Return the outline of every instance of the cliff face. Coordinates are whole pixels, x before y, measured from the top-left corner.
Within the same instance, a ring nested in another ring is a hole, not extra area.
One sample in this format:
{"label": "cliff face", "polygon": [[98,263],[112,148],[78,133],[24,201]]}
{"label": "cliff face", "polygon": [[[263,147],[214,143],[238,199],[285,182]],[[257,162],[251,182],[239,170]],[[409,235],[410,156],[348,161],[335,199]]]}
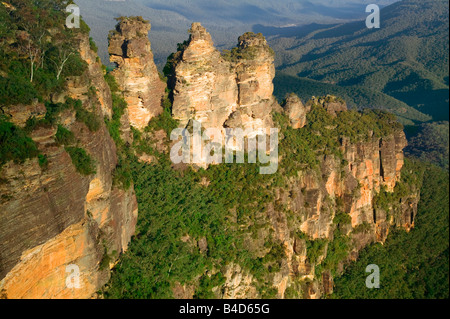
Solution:
{"label": "cliff face", "polygon": [[[84,148],[95,162],[95,174],[85,176],[78,173],[64,147],[55,142],[56,126],[42,126],[32,131],[31,136],[40,150],[48,158],[48,168],[42,169],[36,158],[22,164],[6,163],[0,171],[2,200],[0,206],[0,290],[4,298],[89,298],[109,279],[111,266],[121,252],[125,251],[134,232],[137,219],[137,204],[133,188],[122,190],[113,186],[112,174],[117,164],[116,147],[102,119],[112,115],[111,91],[103,78],[103,72],[95,52],[89,48],[89,40],[86,36],[79,39],[79,52],[89,67],[82,76],[69,78],[66,91],[53,98],[54,102],[63,101],[68,97],[81,100],[83,109],[95,109],[95,113],[99,118],[99,128],[92,133],[84,123],[77,121],[74,109],[66,109],[58,115],[58,123],[72,132],[78,141],[76,146]],[[16,125],[25,126],[24,119],[32,116],[43,117],[46,108],[38,105],[7,109]],[[80,288],[66,287],[66,281],[71,272],[65,268],[74,264],[79,268]],[[88,93],[91,86],[96,88],[95,94]]]}
{"label": "cliff face", "polygon": [[[270,227],[256,239],[249,239],[249,249],[255,253],[264,250],[263,244],[269,237],[269,229],[273,230],[273,236],[284,248],[284,257],[279,261],[280,270],[267,279],[277,291],[277,298],[297,298],[318,299],[333,292],[333,273],[327,268],[339,252],[337,242],[346,236],[345,257],[336,265],[337,273],[341,272],[347,262],[356,259],[361,249],[373,242],[384,242],[391,228],[402,227],[409,229],[413,227],[419,200],[419,189],[414,189],[402,197],[387,209],[381,209],[375,205],[374,199],[383,187],[391,192],[400,179],[400,174],[403,164],[403,149],[407,143],[403,131],[397,131],[392,135],[381,138],[373,138],[368,141],[351,144],[344,140],[340,146],[348,165],[342,166],[342,160],[333,155],[326,156],[320,160],[320,170],[308,169],[298,172],[297,176],[290,178],[285,187],[276,189],[274,202],[267,207],[266,212],[261,218],[269,223]],[[228,277],[224,287],[229,287],[221,297],[230,298],[241,296],[243,290],[245,297],[254,298],[259,295],[252,292],[251,275],[234,265],[234,272]],[[348,216],[348,222],[337,221],[342,216]]]}
{"label": "cliff face", "polygon": [[273,86],[272,81],[275,75],[274,60],[273,54],[263,36],[249,33],[240,37],[238,47],[226,55],[222,55],[214,46],[210,34],[198,23],[193,23],[190,31],[190,37],[175,55],[172,61],[172,73],[169,80],[169,86],[173,91],[173,117],[179,121],[184,127],[191,118],[200,122],[204,128],[240,127],[244,129],[270,128],[273,124],[270,114],[273,108],[280,108],[273,96]]}
{"label": "cliff face", "polygon": [[109,50],[111,62],[116,63],[117,67],[112,73],[116,79],[123,94],[124,98],[128,105],[128,115],[130,124],[135,127],[141,129],[146,127],[150,119],[158,115],[162,112],[161,101],[163,98],[165,90],[165,83],[161,81],[153,59],[153,54],[151,50],[151,46],[147,35],[151,28],[150,23],[141,19],[133,18],[124,18],[118,24],[115,30],[111,32],[109,40]]}
{"label": "cliff face", "polygon": [[[402,130],[392,135],[379,139],[372,139],[371,141],[364,143],[351,144],[344,140],[342,147],[346,159],[349,163],[348,168],[352,177],[359,183],[359,190],[356,195],[358,199],[351,201],[345,201],[349,207],[353,226],[357,225],[363,222],[368,221],[377,220],[376,216],[373,216],[372,202],[374,197],[375,192],[379,192],[382,186],[386,188],[389,192],[393,192],[396,184],[400,177],[400,172],[403,165],[403,149],[407,146],[406,138]],[[338,186],[332,193],[335,194],[340,192]],[[347,198],[350,195],[348,191],[353,191],[347,188]],[[352,184],[352,180],[347,180],[348,185]],[[331,187],[331,191],[335,187]]]}
{"label": "cliff face", "polygon": [[[391,228],[402,227],[408,230],[413,227],[419,200],[419,189],[412,187],[387,207],[380,208],[375,199],[381,192],[394,193],[396,185],[400,182],[404,159],[403,150],[407,144],[404,132],[400,129],[394,129],[392,134],[381,137],[370,136],[365,140],[352,143],[348,137],[341,137],[340,144],[341,158],[332,154],[320,157],[320,170],[308,169],[298,171],[296,176],[290,178],[285,187],[276,190],[275,202],[268,209],[267,217],[271,224],[277,239],[284,245],[286,256],[282,263],[280,272],[273,276],[273,285],[278,291],[278,298],[284,298],[287,290],[291,289],[300,293],[292,295],[290,290],[290,297],[318,298],[333,293],[333,274],[329,269],[333,259],[340,253],[338,243],[342,244],[342,236],[348,237],[345,248],[346,257],[337,263],[335,272],[341,272],[346,262],[357,258],[360,250],[372,242],[384,242]],[[314,98],[304,105],[295,95],[290,95],[282,105],[293,129],[305,129],[306,117],[312,105],[320,105],[332,116],[347,110],[345,103],[330,96],[318,99]]]}
{"label": "cliff face", "polygon": [[[89,298],[108,281],[111,269],[120,253],[126,250],[137,222],[137,203],[133,189],[123,190],[113,185],[113,174],[118,162],[116,147],[104,123],[100,121],[98,129],[93,131],[78,119],[74,109],[65,109],[58,116],[58,123],[73,132],[77,142],[95,161],[95,173],[87,176],[80,174],[72,163],[71,155],[56,140],[57,127],[53,126],[38,127],[31,134],[39,149],[48,159],[48,169],[42,169],[37,158],[21,164],[7,162],[0,171],[0,296],[11,298]],[[317,298],[332,293],[334,268],[328,266],[339,248],[336,242],[346,236],[345,258],[340,258],[335,271],[341,272],[346,261],[357,258],[359,251],[373,241],[383,242],[392,227],[413,228],[419,198],[418,189],[405,193],[388,207],[377,205],[376,198],[380,192],[392,193],[400,180],[406,139],[402,130],[393,130],[392,134],[380,137],[373,135],[357,143],[344,136],[339,138],[341,157],[332,154],[320,156],[318,168],[308,167],[297,170],[292,177],[282,177],[285,186],[271,189],[274,200],[256,214],[259,220],[267,223],[254,239],[250,234],[245,241],[249,251],[262,258],[269,253],[265,244],[274,241],[282,247],[283,253],[276,262],[278,266],[264,280],[277,291],[278,298],[296,297]],[[304,105],[296,95],[289,96],[281,109],[272,94],[275,72],[272,52],[263,36],[247,33],[239,38],[237,47],[229,52],[221,53],[214,48],[211,37],[199,23],[193,23],[190,32],[190,38],[171,59],[171,71],[169,77],[173,116],[185,128],[191,119],[199,120],[204,127],[256,129],[274,127],[272,111],[285,112],[292,128],[298,130],[307,129],[307,116],[313,105],[323,107],[333,118],[348,110],[345,103],[331,96],[312,100]],[[124,17],[110,37],[110,58],[119,67],[112,72],[128,105],[119,122],[130,143],[130,125],[140,129],[145,128],[149,120],[160,113],[165,85],[160,79],[154,63],[147,35],[151,25],[141,19]],[[82,76],[67,78],[67,91],[52,97],[53,103],[64,102],[68,97],[81,101],[83,109],[92,110],[100,118],[112,116],[112,96],[95,53],[89,48],[89,39],[83,36],[79,43],[79,52],[89,66]],[[242,265],[233,262],[223,266],[224,285],[212,289],[216,296],[223,298],[260,298],[260,292],[255,286],[255,277]],[[30,117],[41,118],[45,117],[46,107],[40,103],[8,107],[12,122],[23,128]],[[157,151],[168,153],[164,130],[148,133]],[[69,274],[66,267],[76,265],[80,272],[80,288],[67,288],[66,283]],[[173,286],[175,297],[190,298],[194,296],[196,283]],[[209,248],[205,238],[197,242],[202,254]],[[156,157],[144,154],[150,164]],[[205,181],[204,188],[211,182]]]}

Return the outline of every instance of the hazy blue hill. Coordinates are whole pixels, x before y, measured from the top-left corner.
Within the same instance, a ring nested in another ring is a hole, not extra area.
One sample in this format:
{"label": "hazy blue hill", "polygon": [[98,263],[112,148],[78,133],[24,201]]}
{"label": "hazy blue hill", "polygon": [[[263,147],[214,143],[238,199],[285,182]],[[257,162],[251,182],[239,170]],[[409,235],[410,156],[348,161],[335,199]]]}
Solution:
{"label": "hazy blue hill", "polygon": [[[290,24],[306,23],[317,17],[327,18],[327,20],[340,19],[350,20],[358,18],[364,14],[364,10],[360,10],[371,1],[365,0],[316,0],[312,1],[306,0],[276,0],[217,0],[213,1],[207,0],[134,0],[153,9],[159,9],[176,12],[184,16],[189,19],[198,19],[207,22],[214,22],[226,26],[237,23],[249,25],[257,23],[263,23],[266,25],[280,26]],[[376,2],[380,5],[386,5],[399,0],[385,0]]]}
{"label": "hazy blue hill", "polygon": [[[256,24],[271,26],[303,25],[311,23],[339,23],[364,17],[365,6],[372,0],[316,0],[312,1],[304,0],[216,0],[135,0],[111,1],[105,0],[74,0],[80,7],[82,16],[91,28],[91,33],[99,47],[99,53],[104,63],[108,63],[107,46],[107,34],[115,25],[114,18],[122,15],[133,16],[139,15],[151,21],[152,29],[150,36],[156,64],[162,68],[166,62],[166,58],[177,49],[177,43],[185,41],[191,23],[195,21],[201,22],[210,32],[217,47],[221,49],[228,49],[235,45],[239,36],[248,31]],[[381,5],[387,5],[398,0],[384,0],[377,2]]]}
{"label": "hazy blue hill", "polygon": [[[312,25],[303,27],[281,28],[273,28],[265,32],[271,34],[270,40],[271,45],[277,53],[277,67],[284,73],[345,87],[360,87],[388,95],[413,107],[421,112],[432,116],[434,120],[448,120],[448,74],[449,60],[448,56],[449,44],[449,6],[447,1],[439,0],[403,0],[381,10],[381,29],[367,29],[364,20],[342,24],[326,25]],[[415,120],[424,120],[411,113],[403,117]],[[260,26],[255,26],[255,30],[265,30]]]}

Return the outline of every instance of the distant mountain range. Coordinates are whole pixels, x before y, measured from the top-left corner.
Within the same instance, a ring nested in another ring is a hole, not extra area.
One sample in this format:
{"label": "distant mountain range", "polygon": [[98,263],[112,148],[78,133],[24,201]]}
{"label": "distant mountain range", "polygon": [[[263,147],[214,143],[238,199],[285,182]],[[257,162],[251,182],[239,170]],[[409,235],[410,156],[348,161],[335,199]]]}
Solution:
{"label": "distant mountain range", "polygon": [[[261,23],[266,25],[279,26],[291,24],[304,24],[313,21],[330,21],[342,19],[347,20],[353,20],[363,15],[365,6],[374,2],[370,0],[281,0],[217,0],[213,1],[207,0],[134,0],[152,9],[163,10],[170,12],[174,12],[189,19],[217,25],[228,26],[239,24],[249,25]],[[377,1],[377,5],[384,6],[399,0],[386,0],[382,1]]]}
{"label": "distant mountain range", "polygon": [[448,120],[449,116],[449,5],[447,1],[439,0],[405,0],[393,4],[381,10],[381,29],[367,29],[364,20],[342,24],[328,25],[312,24],[305,26],[285,28],[270,28],[256,25],[254,31],[262,32],[269,37],[270,43],[277,53],[277,65],[280,72],[276,80],[277,94],[281,98],[285,92],[295,90],[301,97],[306,97],[326,91],[341,95],[353,104],[363,107],[386,108],[399,116],[405,124],[433,120]]}
{"label": "distant mountain range", "polygon": [[[216,46],[220,49],[230,48],[236,44],[238,36],[252,29],[254,25],[275,26],[280,27],[292,25],[303,25],[316,22],[339,23],[363,18],[365,14],[365,7],[373,0],[320,0],[316,1],[298,0],[194,0],[126,0],[120,1],[98,0],[74,0],[80,7],[81,15],[91,28],[91,35],[99,46],[99,54],[105,64],[109,62],[106,48],[108,31],[114,28],[115,24],[114,18],[120,16],[141,16],[151,21],[152,27],[150,38],[155,56],[155,61],[159,68],[163,67],[168,56],[177,49],[177,44],[186,40],[188,28],[193,21],[201,22],[212,35]],[[376,2],[382,7],[398,0],[384,0]]]}

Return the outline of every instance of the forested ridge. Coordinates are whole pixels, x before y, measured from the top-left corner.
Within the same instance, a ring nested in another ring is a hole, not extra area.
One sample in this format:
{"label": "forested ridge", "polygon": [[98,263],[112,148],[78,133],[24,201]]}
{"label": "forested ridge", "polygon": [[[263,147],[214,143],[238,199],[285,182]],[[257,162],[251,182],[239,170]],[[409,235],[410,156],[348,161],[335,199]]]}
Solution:
{"label": "forested ridge", "polygon": [[314,95],[325,86],[332,91],[339,92],[360,107],[386,108],[403,119],[405,124],[433,120],[448,120],[448,69],[449,65],[448,52],[449,27],[448,2],[443,0],[431,1],[403,0],[382,9],[380,15],[381,25],[380,29],[367,29],[364,20],[343,24],[302,26],[282,29],[260,27],[259,31],[273,34],[268,37],[271,45],[277,53],[277,65],[280,72],[278,79],[279,89],[284,85],[289,86],[304,95]]}

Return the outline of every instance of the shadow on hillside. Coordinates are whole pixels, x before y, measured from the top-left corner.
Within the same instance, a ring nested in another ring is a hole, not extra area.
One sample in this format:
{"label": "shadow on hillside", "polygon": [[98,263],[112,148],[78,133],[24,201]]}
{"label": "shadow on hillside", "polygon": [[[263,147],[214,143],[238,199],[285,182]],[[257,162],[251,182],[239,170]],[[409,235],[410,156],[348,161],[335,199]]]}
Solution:
{"label": "shadow on hillside", "polygon": [[390,94],[392,96],[397,99],[402,101],[412,106],[421,112],[432,116],[434,121],[449,121],[449,89],[420,89],[415,91],[403,92],[394,92]]}
{"label": "shadow on hillside", "polygon": [[256,33],[261,33],[267,37],[271,36],[286,37],[296,37],[297,39],[302,38],[317,30],[326,29],[337,26],[337,24],[321,24],[313,23],[308,25],[285,27],[280,27],[264,26],[260,24],[257,24],[252,27],[252,31]]}

